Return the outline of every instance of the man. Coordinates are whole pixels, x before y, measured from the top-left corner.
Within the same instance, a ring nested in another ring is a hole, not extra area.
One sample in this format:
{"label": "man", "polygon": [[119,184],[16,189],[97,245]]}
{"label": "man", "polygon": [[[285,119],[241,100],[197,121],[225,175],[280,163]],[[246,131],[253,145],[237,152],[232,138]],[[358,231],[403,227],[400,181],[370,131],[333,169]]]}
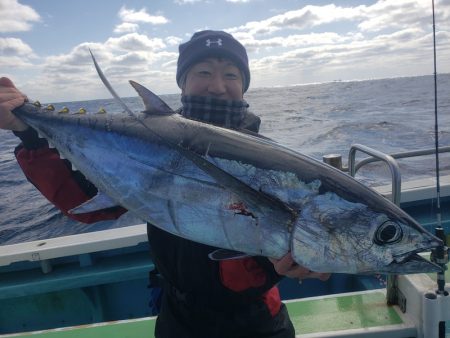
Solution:
{"label": "man", "polygon": [[[279,260],[256,257],[222,261],[212,261],[207,256],[216,248],[177,237],[148,224],[148,234],[152,257],[164,281],[162,304],[155,331],[156,337],[294,337],[294,330],[276,285],[283,275],[300,279],[311,278],[327,279],[329,275],[315,273],[295,264],[289,254]],[[189,41],[180,45],[176,79],[182,93],[180,113],[188,118],[228,128],[258,132],[261,119],[247,111],[248,104],[242,99],[250,84],[250,74],[246,49],[228,33],[208,30],[195,33]],[[53,203],[65,213],[96,194],[97,189],[78,172],[70,172],[70,163],[59,158],[57,151],[49,149],[46,141],[38,138],[36,132],[14,116],[10,111],[23,103],[26,97],[18,91],[9,79],[0,78],[0,128],[13,130],[22,142],[15,150],[16,157],[27,178]],[[68,216],[84,222],[94,222],[99,220],[116,218],[126,211],[122,208],[113,208],[99,212]]]}

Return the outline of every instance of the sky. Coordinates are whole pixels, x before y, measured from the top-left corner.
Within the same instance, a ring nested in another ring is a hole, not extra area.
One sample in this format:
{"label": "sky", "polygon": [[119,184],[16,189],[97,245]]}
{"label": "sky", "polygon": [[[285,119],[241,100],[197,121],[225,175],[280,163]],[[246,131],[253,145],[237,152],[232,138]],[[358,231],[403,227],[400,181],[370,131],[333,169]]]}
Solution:
{"label": "sky", "polygon": [[[120,97],[137,96],[127,82],[134,79],[158,94],[180,93],[175,78],[179,44],[188,40],[194,32],[204,29],[223,30],[230,33],[246,47],[250,59],[251,81],[250,88],[285,86],[324,82],[372,79],[433,74],[432,0],[355,0],[333,1],[254,0],[65,0],[0,0],[0,76],[10,77],[19,89],[31,98],[46,102],[76,101],[111,97],[96,74],[89,52],[89,47]],[[435,0],[436,21],[437,73],[450,73],[450,0]]]}

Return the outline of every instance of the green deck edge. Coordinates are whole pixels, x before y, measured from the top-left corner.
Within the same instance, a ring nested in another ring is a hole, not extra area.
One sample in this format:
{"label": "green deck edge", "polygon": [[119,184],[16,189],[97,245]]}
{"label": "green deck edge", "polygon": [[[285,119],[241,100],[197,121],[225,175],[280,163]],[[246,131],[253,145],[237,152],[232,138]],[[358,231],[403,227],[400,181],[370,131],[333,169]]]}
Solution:
{"label": "green deck edge", "polygon": [[301,300],[287,303],[288,310],[295,328],[296,334],[303,334],[366,328],[402,324],[402,319],[392,306],[386,306],[386,298],[383,292],[366,293],[353,295],[305,300]]}
{"label": "green deck edge", "polygon": [[[302,334],[366,328],[402,324],[402,319],[393,307],[387,306],[384,292],[371,292],[367,293],[299,300],[286,303],[290,315],[295,328],[296,334]],[[19,337],[40,338],[96,338],[100,337],[117,338],[153,338],[155,323],[155,317],[135,320],[88,325],[71,328],[24,334]]]}
{"label": "green deck edge", "polygon": [[154,338],[155,318],[145,318],[145,319],[105,323],[101,323],[97,325],[93,324],[71,328],[56,330],[52,330],[41,332],[37,332],[18,336],[24,338],[97,338],[101,337],[114,338]]}

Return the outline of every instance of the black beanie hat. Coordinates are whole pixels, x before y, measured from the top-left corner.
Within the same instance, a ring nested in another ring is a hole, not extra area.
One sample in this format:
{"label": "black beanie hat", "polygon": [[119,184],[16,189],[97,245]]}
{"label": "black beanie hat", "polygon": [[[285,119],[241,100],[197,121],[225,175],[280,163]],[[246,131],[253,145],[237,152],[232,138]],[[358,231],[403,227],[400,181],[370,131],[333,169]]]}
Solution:
{"label": "black beanie hat", "polygon": [[176,82],[181,89],[182,84],[180,82],[183,75],[188,71],[191,66],[205,58],[210,57],[220,57],[227,58],[234,62],[243,74],[243,85],[244,93],[248,89],[250,82],[250,76],[248,59],[245,47],[235,39],[231,34],[221,31],[204,30],[195,33],[190,40],[179,45],[179,56],[177,64]]}

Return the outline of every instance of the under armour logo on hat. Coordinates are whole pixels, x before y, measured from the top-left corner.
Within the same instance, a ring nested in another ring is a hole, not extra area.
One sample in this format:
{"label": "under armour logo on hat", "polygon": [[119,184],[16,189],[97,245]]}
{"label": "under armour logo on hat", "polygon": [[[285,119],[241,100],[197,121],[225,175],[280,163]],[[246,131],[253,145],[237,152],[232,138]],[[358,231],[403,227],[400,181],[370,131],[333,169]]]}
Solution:
{"label": "under armour logo on hat", "polygon": [[217,41],[212,41],[209,39],[206,40],[206,46],[209,47],[212,45],[210,44],[217,44],[218,46],[222,46],[222,39],[219,38]]}

